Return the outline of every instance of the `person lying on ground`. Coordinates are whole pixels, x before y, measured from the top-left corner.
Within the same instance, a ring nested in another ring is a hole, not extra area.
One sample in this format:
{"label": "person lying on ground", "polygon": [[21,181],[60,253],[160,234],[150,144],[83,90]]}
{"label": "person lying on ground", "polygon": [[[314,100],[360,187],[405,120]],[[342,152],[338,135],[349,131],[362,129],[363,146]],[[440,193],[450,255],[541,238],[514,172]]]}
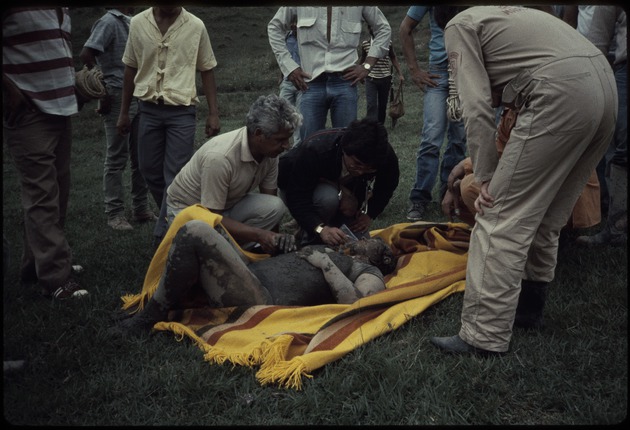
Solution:
{"label": "person lying on ground", "polygon": [[139,334],[149,332],[156,322],[168,320],[169,310],[186,308],[191,297],[202,296],[211,308],[264,305],[309,306],[330,303],[350,304],[361,298],[385,289],[384,276],[392,272],[397,264],[390,247],[381,238],[373,238],[352,242],[336,251],[323,245],[308,246],[294,252],[290,252],[251,262],[229,238],[227,231],[220,224],[214,228],[202,220],[192,220],[183,225],[175,235],[159,284],[155,292],[142,309],[133,316],[121,321],[112,329],[113,333]]}

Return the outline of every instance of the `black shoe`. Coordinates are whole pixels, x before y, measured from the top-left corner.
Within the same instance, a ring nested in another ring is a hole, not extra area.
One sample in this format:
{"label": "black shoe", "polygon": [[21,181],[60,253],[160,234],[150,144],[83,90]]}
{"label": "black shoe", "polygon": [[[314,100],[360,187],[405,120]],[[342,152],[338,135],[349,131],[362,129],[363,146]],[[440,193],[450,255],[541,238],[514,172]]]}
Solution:
{"label": "black shoe", "polygon": [[491,351],[475,347],[462,340],[458,334],[450,337],[431,337],[430,342],[444,351],[444,352],[454,354],[474,354],[484,356],[502,355],[505,353]]}
{"label": "black shoe", "polygon": [[420,203],[412,203],[408,210],[407,217],[407,219],[413,222],[422,220],[424,216],[425,209],[426,209],[424,204]]}
{"label": "black shoe", "polygon": [[540,329],[544,326],[543,319],[543,312],[545,305],[548,287],[548,283],[536,281],[521,280],[521,288],[513,326],[519,328],[529,330],[535,330]]}
{"label": "black shoe", "polygon": [[153,236],[152,245],[154,251],[158,251],[157,250],[161,243],[164,237],[162,236]]}
{"label": "black shoe", "polygon": [[42,293],[45,297],[50,298],[57,300],[64,300],[72,298],[78,298],[83,297],[89,295],[88,291],[79,284],[75,279],[69,278],[63,285],[56,287],[42,287]]}

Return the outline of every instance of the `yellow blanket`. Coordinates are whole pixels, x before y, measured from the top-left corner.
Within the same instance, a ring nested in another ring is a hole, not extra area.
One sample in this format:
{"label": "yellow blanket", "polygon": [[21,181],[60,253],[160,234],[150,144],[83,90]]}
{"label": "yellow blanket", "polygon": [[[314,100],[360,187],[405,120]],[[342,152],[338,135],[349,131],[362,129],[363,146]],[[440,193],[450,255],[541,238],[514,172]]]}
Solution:
{"label": "yellow blanket", "polygon": [[[397,328],[432,305],[453,293],[463,291],[470,231],[465,223],[429,223],[417,222],[397,224],[370,233],[384,239],[399,257],[396,271],[385,278],[387,289],[349,305],[336,304],[307,307],[273,306],[257,306],[246,308],[193,308],[170,312],[168,321],[156,323],[154,329],[171,331],[180,336],[187,335],[205,352],[204,360],[220,364],[225,362],[252,367],[259,366],[256,377],[261,384],[271,384],[298,389],[302,387],[303,377],[311,378],[313,371],[337,359],[373,339]],[[123,297],[123,309],[138,310],[157,288],[171,242],[178,229],[190,219],[201,219],[216,227],[222,218],[199,206],[192,206],[178,215],[150,264],[141,293]],[[245,253],[249,258],[257,259],[269,256]]]}

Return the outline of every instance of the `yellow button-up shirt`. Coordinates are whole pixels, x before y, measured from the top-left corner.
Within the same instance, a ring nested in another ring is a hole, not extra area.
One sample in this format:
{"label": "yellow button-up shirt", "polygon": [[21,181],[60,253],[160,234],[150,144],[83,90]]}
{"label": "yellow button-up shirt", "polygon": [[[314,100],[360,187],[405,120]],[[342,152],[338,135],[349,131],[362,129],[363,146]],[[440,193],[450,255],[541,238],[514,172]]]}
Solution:
{"label": "yellow button-up shirt", "polygon": [[196,72],[210,70],[217,65],[205,24],[200,19],[188,12],[183,7],[180,15],[163,36],[153,16],[152,7],[132,17],[129,34],[122,60],[126,65],[138,69],[134,81],[135,87],[133,95],[140,100],[157,103],[160,98],[167,105],[187,106],[198,102],[196,82]]}

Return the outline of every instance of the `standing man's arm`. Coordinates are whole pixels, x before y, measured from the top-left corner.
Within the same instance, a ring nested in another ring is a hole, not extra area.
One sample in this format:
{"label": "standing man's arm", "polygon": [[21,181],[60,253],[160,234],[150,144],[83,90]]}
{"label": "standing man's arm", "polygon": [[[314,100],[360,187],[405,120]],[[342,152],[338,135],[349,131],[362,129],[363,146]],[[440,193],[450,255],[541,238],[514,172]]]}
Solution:
{"label": "standing man's arm", "polygon": [[[391,26],[384,15],[379,8],[375,7],[363,7],[363,19],[369,24],[373,31],[374,36],[370,47],[363,63],[363,65],[357,64],[353,67],[344,71],[343,79],[353,80],[351,85],[355,85],[360,82],[363,82],[370,72],[369,69],[375,65],[379,58],[387,57],[391,40]],[[365,66],[369,67],[366,70]]]}
{"label": "standing man's arm", "polygon": [[364,7],[363,18],[370,26],[373,32],[373,39],[365,62],[373,66],[379,58],[383,58],[387,56],[391,42],[391,27],[387,19],[380,9],[374,6],[375,7]]}
{"label": "standing man's arm", "polygon": [[562,19],[562,20],[570,25],[574,28],[577,28],[578,16],[578,6],[576,5],[564,5],[564,13]]}
{"label": "standing man's arm", "polygon": [[[84,65],[90,70],[97,66],[96,57],[102,53],[95,49],[90,47],[84,46],[80,54],[80,58]],[[97,113],[102,114],[108,114],[111,110],[112,100],[110,96],[104,96],[98,100],[98,107],[96,110]]]}
{"label": "standing man's arm", "polygon": [[425,84],[435,87],[439,84],[431,78],[440,76],[431,74],[419,67],[415,51],[413,32],[419,23],[419,22],[406,15],[400,25],[399,30],[399,36],[402,49],[412,80],[423,93],[425,90]]}
{"label": "standing man's arm", "polygon": [[22,114],[23,112],[28,110],[33,111],[36,109],[28,98],[17,86],[10,78],[3,73],[2,76],[2,82],[4,117],[5,120],[8,125],[14,125],[17,120]]}
{"label": "standing man's arm", "polygon": [[279,67],[282,73],[288,80],[292,82],[296,89],[304,91],[308,89],[305,79],[310,79],[311,75],[303,71],[300,64],[296,63],[293,59],[286,45],[285,35],[290,29],[291,22],[297,21],[297,12],[296,8],[288,7],[280,7],[267,26],[268,39],[272,50],[276,58]]}
{"label": "standing man's arm", "polygon": [[392,64],[396,70],[400,80],[402,83],[405,80],[402,72],[401,67],[392,44],[390,47],[389,56],[392,63]]}
{"label": "standing man's arm", "polygon": [[129,110],[135,87],[134,80],[138,69],[127,65],[126,64],[123,79],[123,86],[121,98],[121,107],[119,117],[117,124],[118,134],[125,135],[129,133],[131,129],[131,121],[129,115]]}
{"label": "standing man's arm", "polygon": [[219,134],[220,130],[219,109],[218,111],[217,93],[215,79],[213,69],[200,72],[202,84],[208,107],[208,116],[206,121],[205,130],[206,136],[210,137]]}
{"label": "standing man's arm", "polygon": [[84,65],[86,65],[88,69],[91,69],[96,66],[96,56],[98,55],[98,51],[97,51],[92,48],[91,48],[84,46],[81,51],[80,54],[80,58]]}

